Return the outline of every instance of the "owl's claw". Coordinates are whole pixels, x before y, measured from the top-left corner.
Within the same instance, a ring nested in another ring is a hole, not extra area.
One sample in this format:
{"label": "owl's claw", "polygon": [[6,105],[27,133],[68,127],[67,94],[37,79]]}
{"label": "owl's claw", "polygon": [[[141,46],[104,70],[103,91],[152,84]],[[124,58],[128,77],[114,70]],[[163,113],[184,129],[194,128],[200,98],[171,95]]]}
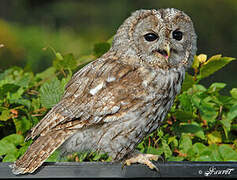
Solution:
{"label": "owl's claw", "polygon": [[152,160],[157,161],[159,157],[158,155],[148,154],[139,154],[135,156],[126,160],[123,165],[122,167],[124,167],[126,165],[130,166],[133,163],[138,163],[147,165],[150,169],[156,169],[154,170],[159,171],[159,169],[150,161]]}

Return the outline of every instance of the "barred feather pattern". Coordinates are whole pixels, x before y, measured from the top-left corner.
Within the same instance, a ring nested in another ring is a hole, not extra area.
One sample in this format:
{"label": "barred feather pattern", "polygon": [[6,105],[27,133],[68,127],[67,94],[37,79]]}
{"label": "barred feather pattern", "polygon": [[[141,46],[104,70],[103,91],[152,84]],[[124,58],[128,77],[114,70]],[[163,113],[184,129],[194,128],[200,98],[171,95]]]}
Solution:
{"label": "barred feather pattern", "polygon": [[13,164],[9,166],[13,169],[12,170],[13,174],[17,174],[32,173],[53,153],[65,140],[73,134],[73,131],[69,130],[62,130],[56,131],[58,130],[52,130],[51,132],[46,134],[47,135],[43,135],[36,139],[36,141],[31,145],[23,156]]}

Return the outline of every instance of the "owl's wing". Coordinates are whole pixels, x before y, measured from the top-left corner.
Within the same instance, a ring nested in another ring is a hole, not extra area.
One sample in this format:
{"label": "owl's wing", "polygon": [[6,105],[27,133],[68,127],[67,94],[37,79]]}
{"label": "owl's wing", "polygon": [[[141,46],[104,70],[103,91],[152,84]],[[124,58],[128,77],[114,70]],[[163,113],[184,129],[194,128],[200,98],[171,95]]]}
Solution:
{"label": "owl's wing", "polygon": [[84,126],[88,126],[99,123],[111,123],[118,120],[120,116],[132,109],[137,110],[138,106],[142,104],[138,102],[144,94],[141,85],[141,76],[136,68],[125,64],[112,58],[108,59],[99,59],[87,65],[75,74],[67,85],[61,101],[50,110],[47,114],[31,131],[27,138],[34,138],[39,135],[39,136],[30,146],[24,155],[19,158],[11,167],[14,174],[33,173],[61,144],[78,130]]}
{"label": "owl's wing", "polygon": [[84,126],[116,120],[113,115],[117,113],[117,116],[121,115],[129,108],[134,108],[139,100],[139,96],[144,93],[141,86],[142,79],[139,74],[136,67],[121,63],[122,62],[114,59],[98,59],[83,68],[73,75],[72,79],[68,83],[65,89],[65,92],[60,102],[51,109],[48,113],[31,131],[27,138],[34,138],[40,134],[44,135],[52,129],[73,129],[80,128]]}

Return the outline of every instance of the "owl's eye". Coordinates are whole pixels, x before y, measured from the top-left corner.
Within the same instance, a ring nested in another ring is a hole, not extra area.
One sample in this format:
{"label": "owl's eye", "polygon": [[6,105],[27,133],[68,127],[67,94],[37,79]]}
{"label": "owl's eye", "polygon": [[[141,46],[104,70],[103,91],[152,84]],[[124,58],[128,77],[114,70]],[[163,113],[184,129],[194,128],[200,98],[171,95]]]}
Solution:
{"label": "owl's eye", "polygon": [[174,39],[179,41],[182,40],[183,34],[181,31],[177,30],[176,30],[174,31],[173,31],[172,35]]}
{"label": "owl's eye", "polygon": [[153,41],[154,41],[159,38],[158,37],[155,33],[149,33],[144,35],[145,40],[150,42]]}

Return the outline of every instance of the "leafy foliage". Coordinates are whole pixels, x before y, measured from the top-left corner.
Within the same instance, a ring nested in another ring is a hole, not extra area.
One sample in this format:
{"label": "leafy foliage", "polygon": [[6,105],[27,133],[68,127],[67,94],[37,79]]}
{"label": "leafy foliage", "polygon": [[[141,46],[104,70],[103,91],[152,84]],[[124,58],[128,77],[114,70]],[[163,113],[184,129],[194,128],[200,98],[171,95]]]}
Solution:
{"label": "leafy foliage", "polygon": [[[159,130],[155,132],[142,142],[138,147],[141,151],[153,153],[163,154],[168,161],[180,161],[184,160],[197,161],[237,161],[237,131],[236,127],[237,123],[237,107],[236,88],[233,88],[230,92],[230,96],[225,96],[220,93],[221,90],[226,87],[225,83],[216,82],[212,84],[207,88],[198,83],[200,80],[209,76],[233,60],[235,58],[223,57],[220,55],[216,55],[208,59],[206,55],[200,54],[199,56],[195,56],[192,68],[194,72],[194,75],[186,74],[186,79],[185,79],[181,94],[177,96],[175,102],[167,116],[167,119],[163,123]],[[152,146],[152,152],[150,150]]]}
{"label": "leafy foliage", "polygon": [[[222,89],[226,87],[225,83],[216,82],[207,87],[198,83],[201,79],[206,78],[223,67],[235,58],[223,57],[220,55],[215,55],[208,59],[206,55],[202,54],[195,57],[192,68],[193,75],[186,73],[186,77],[182,87],[182,92],[176,98],[175,102],[162,125],[159,129],[151,134],[138,145],[137,149],[144,153],[150,153],[164,156],[167,161],[180,161],[184,160],[195,161],[237,161],[237,88],[233,88],[228,96],[221,93]],[[71,54],[62,55],[54,50],[55,58],[53,62],[53,66],[40,73],[34,74],[18,67],[12,67],[0,73],[0,156],[0,161],[6,162],[15,160],[23,154],[32,141],[24,142],[24,137],[29,129],[37,123],[47,112],[52,107],[58,102],[63,94],[65,86],[75,71],[81,68],[90,61],[100,56],[109,49],[111,42],[95,44],[93,55],[83,56],[77,59]],[[102,154],[95,152],[85,152],[83,153],[75,153],[65,158],[66,161],[109,161],[112,159],[106,154]],[[57,150],[47,161],[58,161],[59,153]]]}

